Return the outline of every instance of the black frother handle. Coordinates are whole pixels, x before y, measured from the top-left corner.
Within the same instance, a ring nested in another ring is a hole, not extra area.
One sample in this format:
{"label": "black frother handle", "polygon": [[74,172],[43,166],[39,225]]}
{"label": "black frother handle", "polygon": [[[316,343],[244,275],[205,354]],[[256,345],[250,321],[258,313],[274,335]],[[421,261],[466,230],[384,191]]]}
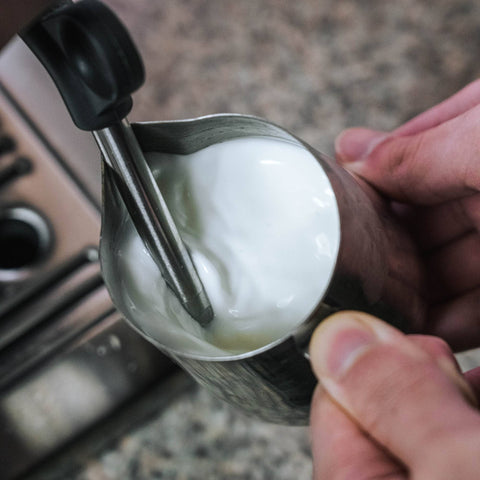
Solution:
{"label": "black frother handle", "polygon": [[76,3],[65,2],[49,12],[20,34],[22,38],[48,71],[60,92],[74,122],[79,129],[92,131],[102,129],[120,121],[130,112],[132,105],[131,94],[141,86],[145,77],[143,62],[124,25],[110,9],[97,0],[83,0]]}

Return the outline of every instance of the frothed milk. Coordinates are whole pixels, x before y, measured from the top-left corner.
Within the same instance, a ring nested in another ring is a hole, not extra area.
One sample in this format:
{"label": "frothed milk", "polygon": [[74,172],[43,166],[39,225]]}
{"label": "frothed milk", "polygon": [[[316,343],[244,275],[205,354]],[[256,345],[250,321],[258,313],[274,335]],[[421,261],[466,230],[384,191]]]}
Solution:
{"label": "frothed milk", "polygon": [[123,297],[127,298],[125,314],[145,333],[157,343],[178,351],[209,356],[221,356],[244,353],[264,346],[281,338],[307,318],[324,294],[334,268],[340,240],[339,218],[334,194],[327,177],[315,158],[306,148],[287,141],[266,137],[238,138],[213,145],[190,155],[146,154],[179,231],[188,249],[214,310],[215,318],[204,330],[185,312],[162,278],[127,215],[117,233],[114,247],[118,252],[118,266]]}

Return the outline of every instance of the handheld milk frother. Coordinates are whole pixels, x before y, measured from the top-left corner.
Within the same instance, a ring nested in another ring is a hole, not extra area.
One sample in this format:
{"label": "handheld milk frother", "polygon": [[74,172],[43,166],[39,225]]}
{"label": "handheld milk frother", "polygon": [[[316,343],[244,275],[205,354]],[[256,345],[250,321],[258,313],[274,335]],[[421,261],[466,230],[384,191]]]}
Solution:
{"label": "handheld milk frother", "polygon": [[77,127],[92,132],[106,164],[104,168],[112,169],[117,187],[139,234],[159,268],[167,284],[173,291],[187,312],[202,326],[206,326],[213,318],[213,311],[199,277],[155,180],[126,118],[132,107],[131,93],[138,89],[144,80],[144,70],[141,58],[123,25],[105,5],[95,0],[84,0],[77,3],[66,2],[49,12],[22,34],[22,38],[43,64],[55,82]]}

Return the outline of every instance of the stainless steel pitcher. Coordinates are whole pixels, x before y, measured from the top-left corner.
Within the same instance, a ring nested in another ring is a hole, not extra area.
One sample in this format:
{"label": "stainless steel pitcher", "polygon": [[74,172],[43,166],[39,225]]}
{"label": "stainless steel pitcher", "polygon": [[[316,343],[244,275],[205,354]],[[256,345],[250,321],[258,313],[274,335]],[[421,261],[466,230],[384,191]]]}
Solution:
{"label": "stainless steel pitcher", "polygon": [[[329,159],[283,129],[264,120],[238,115],[219,115],[184,121],[135,124],[132,130],[126,119],[132,105],[131,95],[144,81],[144,70],[142,60],[126,30],[114,13],[97,0],[84,0],[76,2],[66,1],[54,6],[22,33],[22,38],[43,64],[55,82],[77,127],[93,133],[105,161],[103,165],[103,225],[101,241],[101,260],[105,282],[116,305],[130,323],[211,391],[247,412],[269,421],[296,424],[306,423],[308,417],[310,400],[315,381],[308,362],[306,350],[309,338],[316,325],[329,314],[340,309],[359,309],[379,316],[405,330],[416,317],[415,302],[403,305],[396,289],[404,287],[404,279],[398,278],[402,262],[415,253],[409,240],[393,222],[386,205],[371,188],[357,180]],[[264,136],[287,140],[308,149],[318,161],[318,166],[328,178],[336,201],[340,224],[340,244],[333,273],[326,292],[304,321],[282,338],[245,354],[226,356],[206,356],[172,347],[161,335],[152,335],[142,324],[131,305],[132,300],[123,289],[116,245],[121,225],[133,221],[168,284],[192,318],[205,327],[212,318],[212,308],[166,207],[143,153],[151,152],[190,154],[215,143],[246,136]]]}
{"label": "stainless steel pitcher", "polygon": [[179,154],[190,154],[216,143],[241,137],[262,136],[287,140],[307,148],[318,161],[318,167],[324,170],[334,192],[340,219],[340,246],[333,274],[326,292],[304,322],[281,339],[250,352],[238,355],[212,357],[174,349],[161,338],[151,338],[126,304],[132,301],[122,293],[115,241],[119,225],[130,219],[109,168],[103,168],[103,223],[100,246],[103,275],[115,305],[122,311],[131,325],[142,333],[204,386],[219,397],[246,412],[266,421],[291,424],[305,424],[308,420],[311,397],[316,381],[311,371],[306,350],[312,331],[328,315],[338,310],[349,309],[361,310],[378,316],[404,330],[408,330],[416,314],[409,305],[399,304],[392,280],[396,266],[404,253],[412,250],[408,239],[392,221],[381,198],[370,187],[361,184],[337,164],[285,130],[265,120],[241,115],[223,114],[182,121],[140,123],[131,125],[143,153],[156,152]]}

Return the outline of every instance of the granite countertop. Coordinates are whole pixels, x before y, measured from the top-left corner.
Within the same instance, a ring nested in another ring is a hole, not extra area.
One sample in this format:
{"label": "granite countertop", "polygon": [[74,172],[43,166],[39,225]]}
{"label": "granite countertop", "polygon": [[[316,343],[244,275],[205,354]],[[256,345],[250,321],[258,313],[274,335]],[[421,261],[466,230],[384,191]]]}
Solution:
{"label": "granite countertop", "polygon": [[[297,0],[176,0],[106,0],[128,26],[144,57],[147,69],[147,83],[136,95],[132,120],[178,119],[220,112],[236,112],[261,116],[286,127],[321,151],[331,153],[335,136],[346,127],[363,124],[378,129],[390,129],[445,98],[480,74],[477,49],[480,45],[480,4],[472,0],[405,0],[401,2],[390,0]],[[145,421],[113,441],[99,453],[84,457],[81,471],[70,477],[75,480],[206,479],[274,479],[311,478],[312,469],[307,429],[265,424],[245,417],[212,397],[201,388],[190,386],[163,408],[154,410]]]}

